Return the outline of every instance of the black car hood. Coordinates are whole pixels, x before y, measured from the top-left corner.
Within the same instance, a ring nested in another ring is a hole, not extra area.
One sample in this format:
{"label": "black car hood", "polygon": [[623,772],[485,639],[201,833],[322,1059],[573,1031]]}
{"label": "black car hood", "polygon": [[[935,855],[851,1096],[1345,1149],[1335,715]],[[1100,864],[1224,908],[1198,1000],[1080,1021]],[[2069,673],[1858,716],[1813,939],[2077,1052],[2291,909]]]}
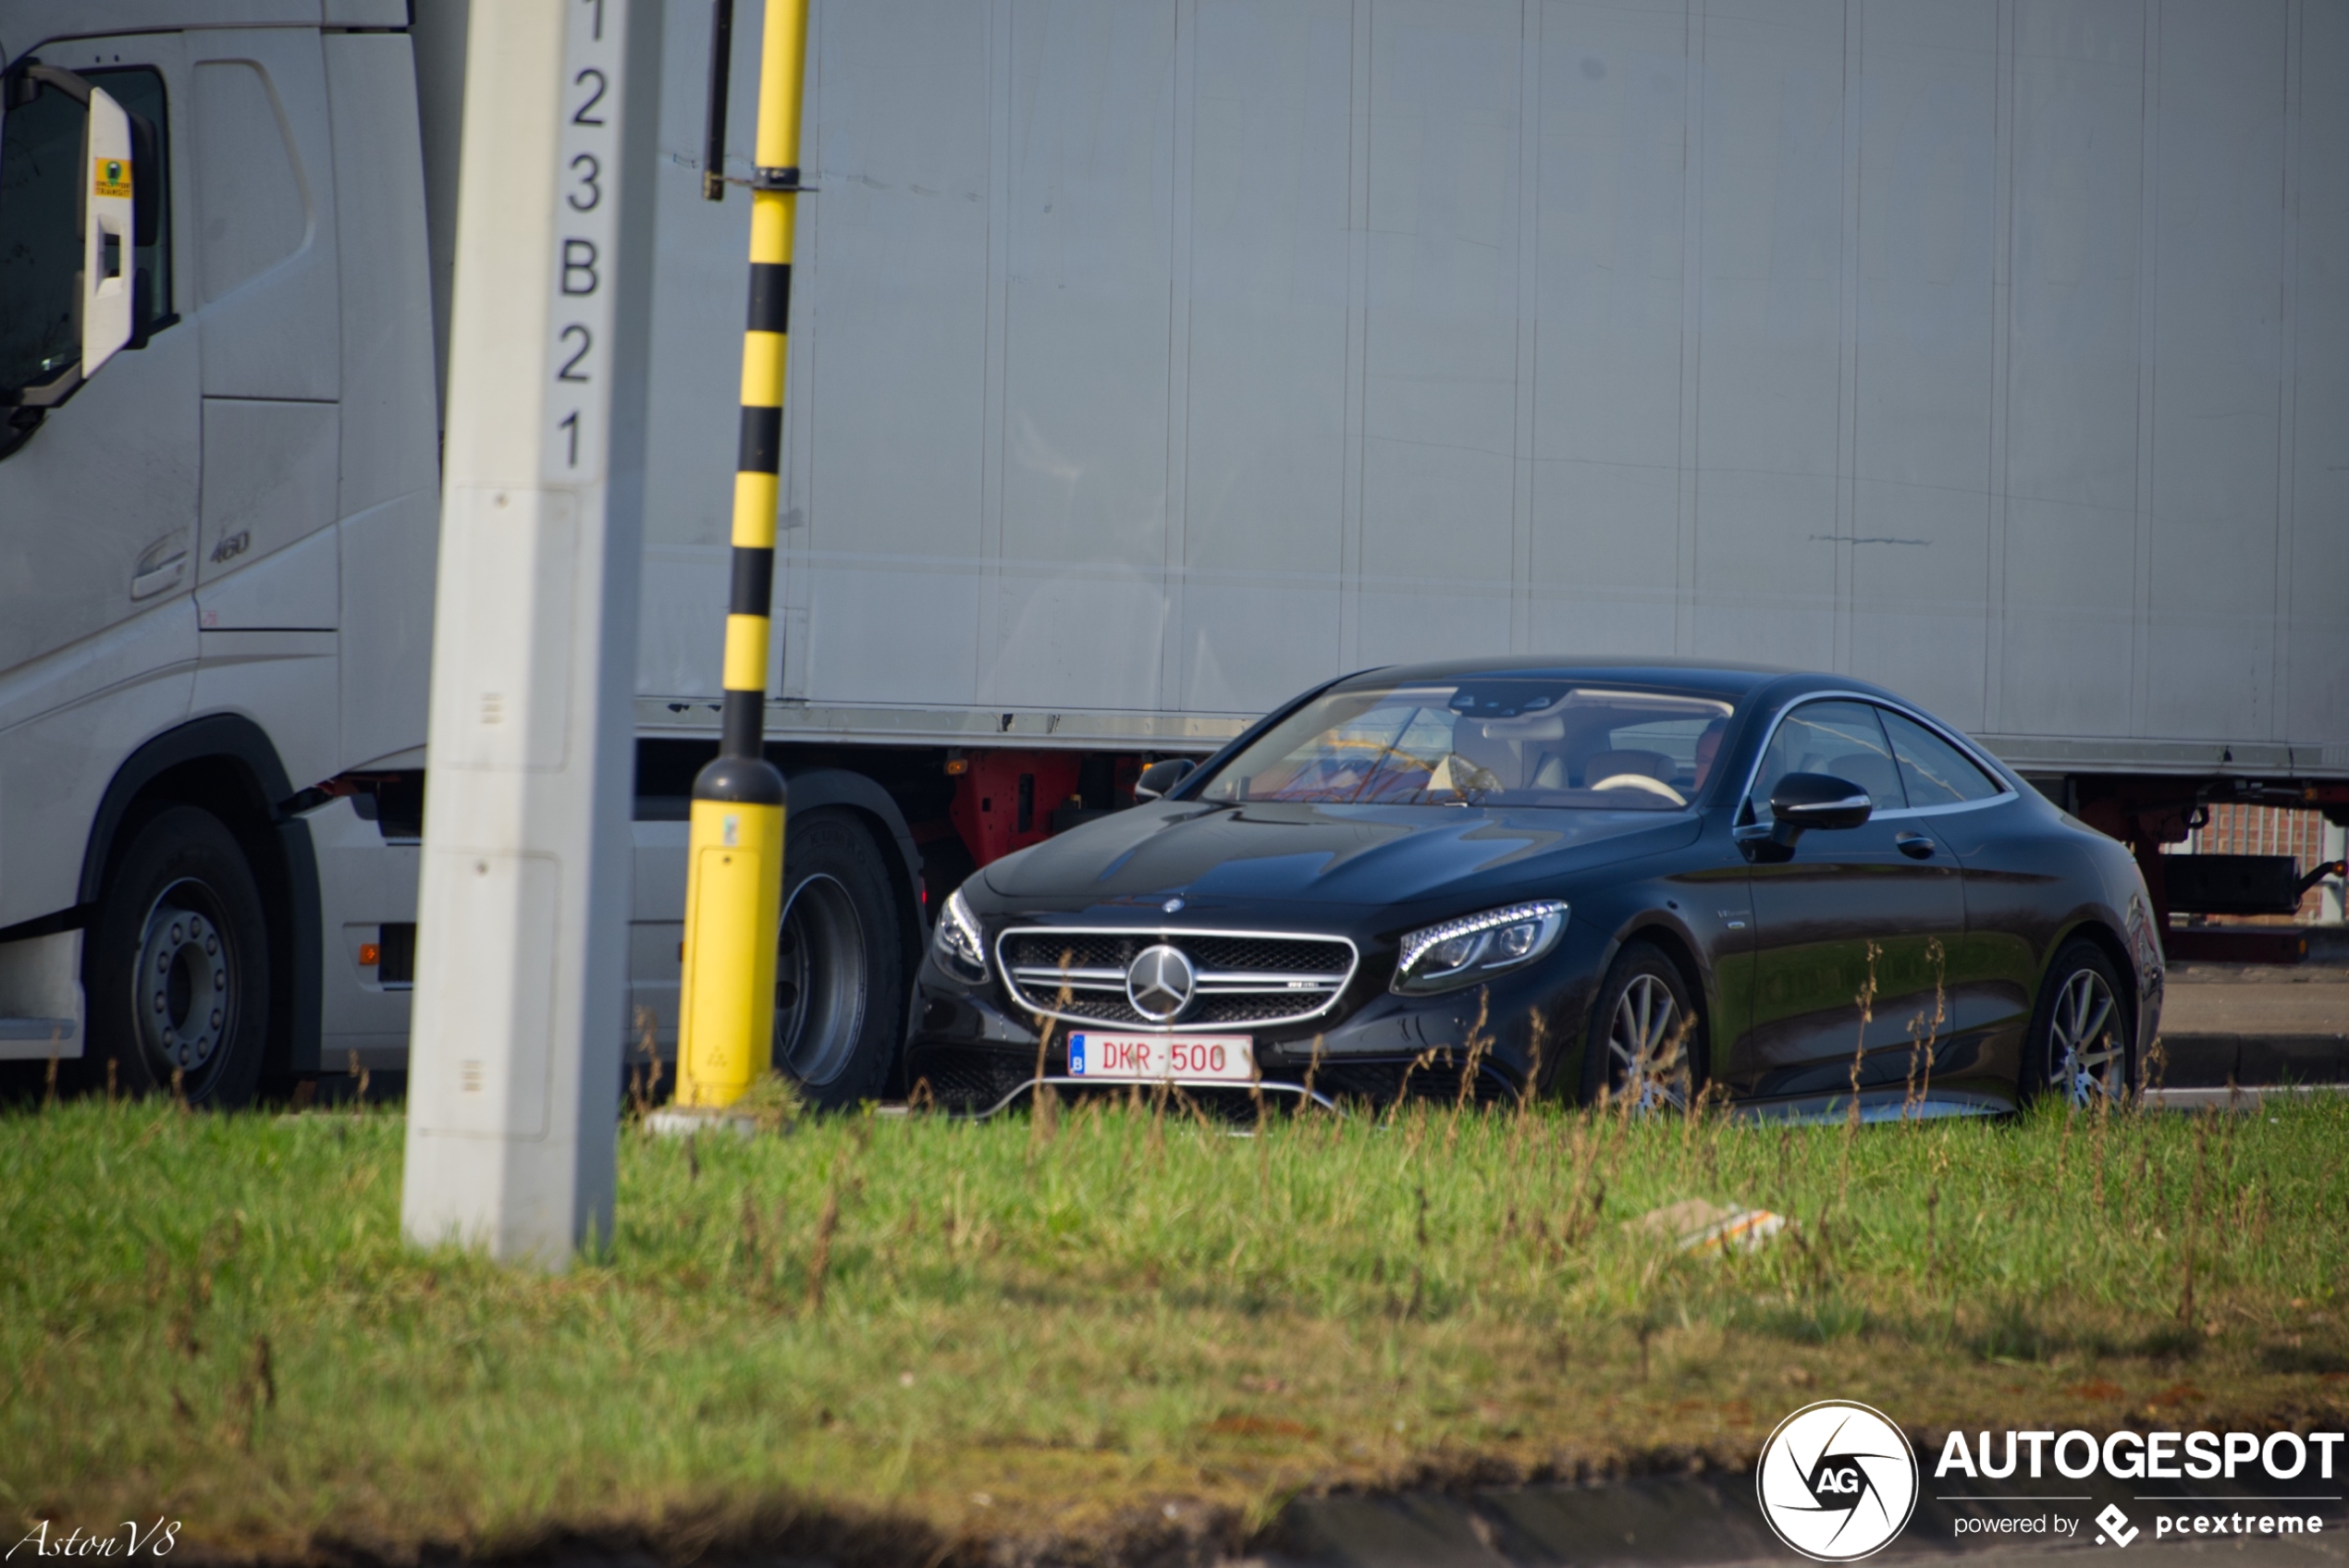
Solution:
{"label": "black car hood", "polygon": [[1694,815],[1675,812],[1319,805],[1273,802],[1230,807],[1187,802],[1157,802],[1104,817],[995,863],[982,873],[988,888],[1010,903],[1067,911],[1101,904],[1142,903],[1180,896],[1195,909],[1274,901],[1397,905],[1474,888],[1499,891],[1692,841],[1702,827]]}

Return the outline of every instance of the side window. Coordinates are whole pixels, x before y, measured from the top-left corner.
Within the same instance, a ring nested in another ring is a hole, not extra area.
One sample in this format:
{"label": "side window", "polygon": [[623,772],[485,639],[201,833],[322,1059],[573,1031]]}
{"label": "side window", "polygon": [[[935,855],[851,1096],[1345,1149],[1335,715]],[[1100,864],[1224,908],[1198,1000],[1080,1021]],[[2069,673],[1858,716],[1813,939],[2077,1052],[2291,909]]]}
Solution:
{"label": "side window", "polygon": [[[80,193],[87,116],[84,107],[66,92],[47,84],[0,120],[0,388],[15,390],[46,382],[78,360],[81,348],[76,308],[82,255]],[[154,180],[162,198],[151,243],[135,247],[131,263],[148,293],[146,314],[159,326],[170,312],[167,121],[163,80],[153,68],[87,70],[81,74],[156,129],[156,169],[133,169],[134,181]]]}
{"label": "side window", "polygon": [[1777,780],[1791,772],[1823,774],[1845,779],[1866,789],[1876,811],[1903,810],[1907,804],[1900,774],[1873,704],[1843,700],[1826,700],[1803,704],[1790,711],[1780,723],[1765,754],[1751,798],[1757,817],[1768,820],[1768,798]]}
{"label": "side window", "polygon": [[1883,710],[1880,717],[1886,727],[1910,802],[1918,807],[1944,805],[1990,798],[2003,792],[2004,787],[1953,745],[1932,731],[1897,713]]}
{"label": "side window", "polygon": [[54,87],[43,87],[35,96],[8,112],[0,126],[0,388],[14,390],[47,382],[80,357],[80,342],[76,315],[82,248],[79,196],[86,115],[80,104]]}

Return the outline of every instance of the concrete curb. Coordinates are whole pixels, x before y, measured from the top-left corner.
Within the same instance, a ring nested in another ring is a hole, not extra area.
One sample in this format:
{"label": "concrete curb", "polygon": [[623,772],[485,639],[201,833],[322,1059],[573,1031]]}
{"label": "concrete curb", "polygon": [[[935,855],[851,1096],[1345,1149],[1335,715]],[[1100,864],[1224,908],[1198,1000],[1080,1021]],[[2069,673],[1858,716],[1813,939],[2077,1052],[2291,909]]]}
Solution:
{"label": "concrete curb", "polygon": [[2158,1079],[2165,1088],[2222,1088],[2228,1084],[2349,1083],[2349,1028],[2339,1032],[2287,1035],[2219,1033],[2162,1035],[2159,1042],[2163,1064]]}

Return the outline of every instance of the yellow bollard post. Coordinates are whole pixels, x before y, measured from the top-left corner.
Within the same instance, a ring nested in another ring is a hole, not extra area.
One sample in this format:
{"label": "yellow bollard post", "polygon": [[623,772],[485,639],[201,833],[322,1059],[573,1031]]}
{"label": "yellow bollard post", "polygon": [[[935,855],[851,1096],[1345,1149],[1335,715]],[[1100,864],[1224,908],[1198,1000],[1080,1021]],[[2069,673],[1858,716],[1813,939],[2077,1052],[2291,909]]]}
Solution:
{"label": "yellow bollard post", "polygon": [[695,778],[691,806],[677,1102],[683,1108],[721,1108],[736,1102],[771,1065],[776,962],[787,801],[784,780],[762,753],[795,204],[801,186],[797,161],[808,0],[767,0],[751,197],[749,305],[743,358],[740,442],[733,506],[732,584],[723,657],[722,741],[719,754]]}

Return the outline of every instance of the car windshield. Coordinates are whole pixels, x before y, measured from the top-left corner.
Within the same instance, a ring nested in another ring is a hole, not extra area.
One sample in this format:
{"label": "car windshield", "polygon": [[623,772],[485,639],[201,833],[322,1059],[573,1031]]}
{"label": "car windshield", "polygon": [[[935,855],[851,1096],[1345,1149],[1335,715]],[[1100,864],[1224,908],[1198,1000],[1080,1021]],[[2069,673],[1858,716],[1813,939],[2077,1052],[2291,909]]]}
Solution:
{"label": "car windshield", "polygon": [[1218,802],[1295,802],[1360,804],[1486,805],[1671,811],[1687,806],[1706,780],[1731,708],[1727,702],[1687,693],[1592,685],[1529,675],[1351,687],[1325,693],[1285,719],[1216,771],[1196,798]]}

